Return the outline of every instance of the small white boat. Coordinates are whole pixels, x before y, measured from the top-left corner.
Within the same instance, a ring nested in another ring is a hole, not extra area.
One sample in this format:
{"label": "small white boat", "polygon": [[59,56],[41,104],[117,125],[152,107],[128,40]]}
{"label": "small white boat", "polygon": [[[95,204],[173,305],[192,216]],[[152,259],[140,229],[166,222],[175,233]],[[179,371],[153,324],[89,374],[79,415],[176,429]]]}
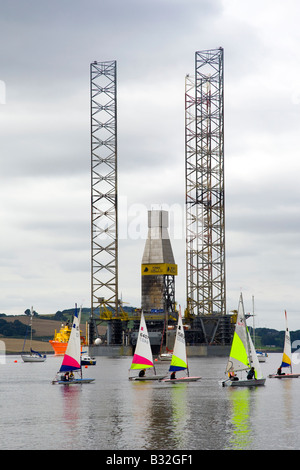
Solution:
{"label": "small white boat", "polygon": [[23,350],[21,354],[21,355],[23,362],[32,363],[40,362],[44,362],[46,359],[46,355],[33,350],[31,346],[32,346],[32,327],[33,311],[33,307],[31,307],[30,316],[29,329],[30,327],[30,350],[29,354],[24,352],[26,342],[27,330],[23,346]]}
{"label": "small white boat", "polygon": [[[171,372],[171,377],[162,379],[161,382],[168,383],[188,382],[192,382],[200,380],[202,378],[199,376],[190,376],[188,367],[186,349],[185,336],[183,327],[182,318],[179,310],[178,317],[178,321],[175,340],[173,352],[169,369],[169,372]],[[175,373],[187,370],[187,376],[179,377],[175,377]]]}
{"label": "small white boat", "polygon": [[257,357],[258,357],[258,361],[261,363],[265,363],[268,356],[268,354],[261,351],[256,351]]}
{"label": "small white boat", "polygon": [[158,359],[161,361],[168,361],[170,362],[172,358],[172,353],[161,353],[160,355],[159,353]]}
{"label": "small white boat", "polygon": [[96,358],[86,355],[82,356],[81,357],[81,365],[96,365]]}
{"label": "small white boat", "polygon": [[44,362],[46,359],[46,355],[43,355],[38,352],[31,349],[29,355],[25,354],[21,354],[22,360],[25,362],[33,362],[31,363],[40,362]]}
{"label": "small white boat", "polygon": [[[232,342],[231,349],[225,373],[229,375],[228,379],[221,381],[222,386],[242,387],[261,386],[265,385],[266,378],[264,378],[261,370],[255,349],[246,324],[242,294],[240,296],[237,316],[235,330]],[[248,380],[249,373],[244,379],[242,376],[236,375],[252,369],[253,377]]]}

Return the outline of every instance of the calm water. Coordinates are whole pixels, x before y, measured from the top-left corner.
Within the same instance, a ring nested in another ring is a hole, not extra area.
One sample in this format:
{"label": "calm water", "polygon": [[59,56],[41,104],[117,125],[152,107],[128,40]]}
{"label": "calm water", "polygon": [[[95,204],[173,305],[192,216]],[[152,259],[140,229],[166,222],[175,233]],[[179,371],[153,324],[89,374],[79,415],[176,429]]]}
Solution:
{"label": "calm water", "polygon": [[[226,358],[190,358],[189,362],[191,375],[202,375],[202,381],[186,384],[164,384],[153,382],[130,382],[127,374],[132,358],[97,358],[97,365],[84,370],[84,375],[96,378],[95,383],[69,387],[52,385],[51,381],[60,365],[62,359],[49,356],[44,364],[24,364],[19,356],[6,356],[6,364],[1,364],[0,397],[1,449],[58,449],[153,450],[250,449],[300,449],[300,379],[286,380],[267,379],[266,386],[250,389],[234,389],[220,387],[219,380],[224,378]],[[281,354],[270,354],[265,364],[261,364],[265,375],[275,372],[281,360]],[[167,370],[168,364],[158,364],[156,370]],[[300,369],[300,365],[295,365],[294,370]]]}

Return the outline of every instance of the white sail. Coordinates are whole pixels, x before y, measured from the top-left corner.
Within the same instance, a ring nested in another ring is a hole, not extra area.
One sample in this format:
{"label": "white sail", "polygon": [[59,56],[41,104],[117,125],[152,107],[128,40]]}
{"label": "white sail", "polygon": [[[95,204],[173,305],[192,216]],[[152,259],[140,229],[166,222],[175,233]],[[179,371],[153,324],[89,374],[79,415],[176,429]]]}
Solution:
{"label": "white sail", "polygon": [[255,371],[255,377],[256,379],[260,379],[264,377],[263,376],[259,361],[257,356],[255,348],[250,335],[248,331],[248,337],[250,348],[250,350],[252,365],[254,367]]}
{"label": "white sail", "polygon": [[291,348],[290,336],[287,319],[287,314],[285,310],[285,334],[284,349],[283,354],[281,367],[290,367],[290,368],[292,372],[292,368],[291,357],[292,357]]}
{"label": "white sail", "polygon": [[152,368],[154,367],[153,363],[153,359],[150,341],[143,312],[141,314],[140,324],[137,342],[131,366],[131,369],[136,369],[134,370],[141,369]]}
{"label": "white sail", "polygon": [[175,340],[173,352],[170,366],[169,371],[176,371],[181,370],[188,369],[187,363],[186,348],[185,338],[181,314],[179,311],[178,317],[178,321]]}

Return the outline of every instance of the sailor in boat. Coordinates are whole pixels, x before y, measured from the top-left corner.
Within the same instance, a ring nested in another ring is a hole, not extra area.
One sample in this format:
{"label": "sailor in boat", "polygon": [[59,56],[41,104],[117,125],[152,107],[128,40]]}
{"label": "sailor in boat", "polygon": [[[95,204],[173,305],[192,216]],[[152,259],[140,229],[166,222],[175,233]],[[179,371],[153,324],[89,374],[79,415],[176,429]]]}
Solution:
{"label": "sailor in boat", "polygon": [[277,370],[277,375],[285,375],[284,371],[283,373],[282,370],[281,365]]}
{"label": "sailor in boat", "polygon": [[170,377],[170,379],[176,379],[176,373],[177,372],[173,371]]}
{"label": "sailor in boat", "polygon": [[233,372],[229,372],[228,375],[230,380],[233,381],[238,381],[239,379],[236,374],[232,371]]}
{"label": "sailor in boat", "polygon": [[143,369],[139,372],[139,377],[144,377],[145,375],[145,371],[147,370]]}
{"label": "sailor in boat", "polygon": [[247,379],[249,380],[256,379],[255,376],[255,371],[254,367],[251,367],[250,371],[248,372]]}
{"label": "sailor in boat", "polygon": [[72,371],[71,370],[71,374],[68,370],[62,377],[62,380],[65,381],[72,381],[74,379],[74,375]]}

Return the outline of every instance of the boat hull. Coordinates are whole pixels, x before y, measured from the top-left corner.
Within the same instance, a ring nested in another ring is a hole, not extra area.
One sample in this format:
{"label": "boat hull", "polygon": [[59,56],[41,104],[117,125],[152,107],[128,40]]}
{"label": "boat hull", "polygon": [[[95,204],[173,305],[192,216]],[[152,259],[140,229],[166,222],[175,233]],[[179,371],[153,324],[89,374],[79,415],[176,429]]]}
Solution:
{"label": "boat hull", "polygon": [[163,379],[160,381],[166,383],[171,383],[188,382],[194,382],[199,380],[203,377],[199,377],[187,376],[185,377],[183,377],[172,379],[169,378]]}
{"label": "boat hull", "polygon": [[265,384],[266,379],[264,378],[260,379],[256,379],[258,380],[253,379],[247,380],[249,379],[243,380],[231,380],[223,381],[222,384],[223,386],[240,387],[247,387],[260,386],[264,386]]}
{"label": "boat hull", "polygon": [[46,357],[32,356],[28,355],[30,356],[21,355],[23,361],[27,363],[29,362],[31,363],[44,362],[46,359]]}
{"label": "boat hull", "polygon": [[281,374],[281,375],[275,374],[271,374],[267,377],[272,378],[285,379],[292,378],[296,378],[300,377],[300,374],[295,374],[291,373],[293,374],[283,374],[285,375]]}
{"label": "boat hull", "polygon": [[160,354],[158,357],[159,360],[162,361],[168,361],[170,362],[172,358],[172,354],[170,353],[162,353],[164,354]]}
{"label": "boat hull", "polygon": [[75,379],[67,381],[61,380],[54,380],[53,379],[52,384],[67,385],[67,386],[72,385],[90,383],[92,382],[96,379],[87,378],[84,378],[80,379]]}
{"label": "boat hull", "polygon": [[166,376],[164,375],[152,375],[154,376],[134,377],[129,377],[129,380],[134,381],[148,381],[161,380]]}
{"label": "boat hull", "polygon": [[60,356],[64,355],[67,347],[68,342],[61,342],[53,340],[50,340],[49,342],[54,350],[55,356]]}
{"label": "boat hull", "polygon": [[261,363],[265,363],[266,361],[266,357],[262,356],[264,357],[258,356],[258,361]]}
{"label": "boat hull", "polygon": [[96,365],[96,359],[92,358],[81,358],[81,365]]}

